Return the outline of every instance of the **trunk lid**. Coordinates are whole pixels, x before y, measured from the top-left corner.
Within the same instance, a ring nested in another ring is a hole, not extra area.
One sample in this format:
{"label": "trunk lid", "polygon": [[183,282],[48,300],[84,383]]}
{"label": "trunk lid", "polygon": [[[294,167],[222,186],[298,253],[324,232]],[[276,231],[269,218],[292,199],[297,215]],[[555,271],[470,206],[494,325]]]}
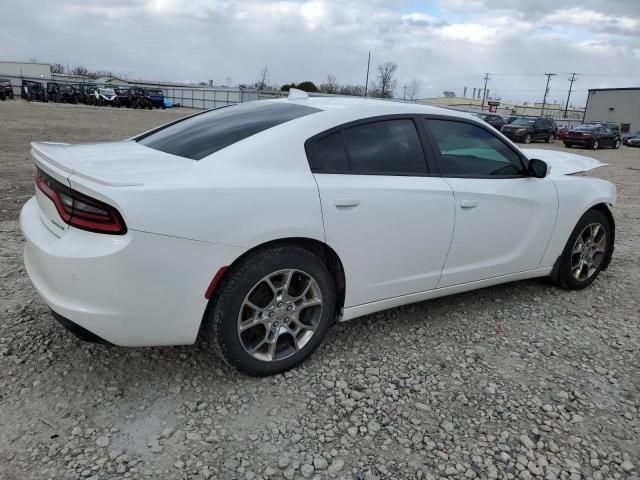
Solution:
{"label": "trunk lid", "polygon": [[55,167],[54,176],[60,181],[68,184],[68,177],[74,175],[84,178],[96,183],[115,187],[130,186],[140,186],[156,178],[184,172],[185,168],[192,166],[195,162],[189,159],[169,154],[143,146],[132,140],[114,142],[72,145],[59,143],[37,142],[32,142],[32,154],[38,166]]}

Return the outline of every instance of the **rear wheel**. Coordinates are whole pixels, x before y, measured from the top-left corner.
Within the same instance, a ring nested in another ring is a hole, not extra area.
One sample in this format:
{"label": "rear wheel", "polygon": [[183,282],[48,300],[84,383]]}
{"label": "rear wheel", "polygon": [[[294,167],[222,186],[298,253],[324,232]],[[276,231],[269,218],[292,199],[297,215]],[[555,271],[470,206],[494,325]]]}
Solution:
{"label": "rear wheel", "polygon": [[548,138],[545,140],[547,144],[548,143],[553,143],[554,141],[554,135],[552,134],[550,134]]}
{"label": "rear wheel", "polygon": [[6,97],[6,96],[5,92],[0,92],[0,101],[5,101]]}
{"label": "rear wheel", "polygon": [[567,142],[564,142],[565,147],[570,148],[572,147],[572,144]]}
{"label": "rear wheel", "polygon": [[219,354],[230,365],[247,374],[261,376],[283,372],[300,364],[317,348],[334,318],[336,296],[332,278],[323,262],[310,252],[295,246],[282,246],[257,252],[227,273],[214,297],[206,314],[211,326],[210,334]]}
{"label": "rear wheel", "polygon": [[621,145],[621,141],[620,139],[616,139],[614,144],[614,148],[617,149],[619,149]]}
{"label": "rear wheel", "polygon": [[14,95],[13,91],[9,91],[8,96],[9,99],[12,100],[14,99]]}
{"label": "rear wheel", "polygon": [[599,148],[599,141],[597,140],[595,140],[591,146],[592,149],[594,150],[598,150]]}
{"label": "rear wheel", "polygon": [[590,210],[581,217],[569,238],[561,257],[558,269],[557,279],[560,286],[566,289],[577,290],[584,288],[591,284],[599,274],[611,252],[612,244],[612,238],[611,225],[606,215],[598,210]]}

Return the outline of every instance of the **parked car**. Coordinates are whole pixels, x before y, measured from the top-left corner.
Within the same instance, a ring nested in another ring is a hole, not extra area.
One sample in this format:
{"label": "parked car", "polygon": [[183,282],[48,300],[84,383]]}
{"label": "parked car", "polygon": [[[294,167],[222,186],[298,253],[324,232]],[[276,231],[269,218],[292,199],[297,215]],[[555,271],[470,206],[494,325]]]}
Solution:
{"label": "parked car", "polygon": [[13,87],[11,81],[8,79],[0,78],[0,101],[4,101],[8,98],[9,99],[13,99],[14,97]]}
{"label": "parked car", "polygon": [[228,363],[253,376],[282,372],[299,364],[316,349],[335,319],[344,321],[397,306],[525,278],[549,277],[564,288],[578,290],[590,285],[611,260],[615,235],[612,208],[616,201],[616,186],[604,180],[572,174],[602,166],[595,158],[543,149],[520,150],[484,122],[463,113],[423,105],[350,98],[312,98],[292,88],[288,98],[245,103],[193,115],[123,141],[75,145],[33,142],[32,153],[37,169],[35,194],[21,210],[20,222],[26,241],[24,257],[27,274],[60,323],[86,339],[125,346],[191,344],[201,332]]}
{"label": "parked car", "polygon": [[589,124],[586,124],[569,131],[564,139],[564,143],[566,147],[570,148],[575,145],[576,146],[586,147],[595,150],[608,147],[618,149],[622,142],[619,134],[613,131],[609,128],[605,126]]}
{"label": "parked car", "polygon": [[81,103],[88,105],[95,105],[97,100],[95,93],[98,88],[96,84],[90,83],[81,83],[79,86],[79,99]]}
{"label": "parked car", "polygon": [[630,139],[635,138],[640,138],[640,131],[635,131],[637,132],[632,132],[622,137],[622,143],[626,145]]}
{"label": "parked car", "polygon": [[144,89],[144,93],[149,105],[153,106],[152,107],[165,109],[166,107],[164,101],[164,95],[162,89]]}
{"label": "parked car", "polygon": [[566,127],[560,127],[559,129],[558,127],[557,138],[557,139],[562,140],[564,140],[565,139],[568,132],[569,132],[570,128]]}
{"label": "parked car", "polygon": [[94,104],[100,106],[113,106],[118,107],[120,106],[117,101],[117,97],[115,92],[113,88],[107,87],[100,87],[95,90],[94,95],[95,99]]}
{"label": "parked car", "polygon": [[58,103],[68,103],[75,104],[79,103],[80,95],[76,86],[68,84],[62,84],[54,82],[47,82],[47,96],[49,100]]}
{"label": "parked car", "polygon": [[505,119],[499,115],[495,114],[480,112],[476,112],[471,114],[475,116],[486,122],[498,130],[500,130],[506,123]]}
{"label": "parked car", "polygon": [[128,108],[131,107],[131,89],[128,87],[114,87],[114,91],[116,95],[116,101],[119,106],[123,106]]}
{"label": "parked car", "polygon": [[46,89],[42,82],[38,82],[26,80],[23,80],[21,90],[21,98],[22,98],[28,101],[38,101],[47,102],[48,100]]}
{"label": "parked car", "polygon": [[506,118],[506,123],[509,124],[516,120],[517,119],[522,117],[515,115],[511,115]]}
{"label": "parked car", "polygon": [[640,147],[640,136],[636,136],[628,139],[626,145],[630,147]]}
{"label": "parked car", "polygon": [[557,128],[554,121],[548,118],[521,117],[506,125],[501,129],[502,133],[513,141],[520,142],[527,144],[534,140],[543,140],[548,143],[552,143],[556,137],[557,133]]}

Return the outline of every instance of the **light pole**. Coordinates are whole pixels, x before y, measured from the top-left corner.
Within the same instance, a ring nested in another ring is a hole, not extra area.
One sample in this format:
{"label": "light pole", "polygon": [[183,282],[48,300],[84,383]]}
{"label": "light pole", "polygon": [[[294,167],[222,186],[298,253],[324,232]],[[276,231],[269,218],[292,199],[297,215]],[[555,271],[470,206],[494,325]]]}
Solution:
{"label": "light pole", "polygon": [[481,111],[484,111],[484,107],[486,96],[487,87],[487,83],[489,78],[489,73],[485,73],[483,78],[484,80],[483,98],[482,99]]}
{"label": "light pole", "polygon": [[568,80],[570,81],[570,86],[566,102],[564,114],[564,118],[567,118],[567,114],[572,87],[573,83],[577,80],[575,77],[576,73],[574,72]]}

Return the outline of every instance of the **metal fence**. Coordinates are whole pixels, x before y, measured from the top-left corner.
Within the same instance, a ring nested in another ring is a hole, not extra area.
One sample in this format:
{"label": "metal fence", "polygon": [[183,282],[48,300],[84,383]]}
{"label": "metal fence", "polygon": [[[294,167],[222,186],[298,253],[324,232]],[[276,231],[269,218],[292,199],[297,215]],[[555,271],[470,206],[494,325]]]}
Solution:
{"label": "metal fence", "polygon": [[82,82],[59,79],[49,79],[0,74],[0,78],[11,80],[15,96],[19,97],[21,93],[21,87],[24,80],[39,82],[46,87],[46,83],[79,85],[81,83],[96,84],[100,87],[113,88],[123,87],[124,88],[137,87],[155,89],[161,89],[165,97],[171,100],[175,106],[179,105],[183,107],[201,109],[212,109],[244,102],[269,98],[277,98],[287,95],[287,92],[262,92],[250,89],[198,86],[178,86],[136,83],[129,85],[105,84],[90,81]]}

